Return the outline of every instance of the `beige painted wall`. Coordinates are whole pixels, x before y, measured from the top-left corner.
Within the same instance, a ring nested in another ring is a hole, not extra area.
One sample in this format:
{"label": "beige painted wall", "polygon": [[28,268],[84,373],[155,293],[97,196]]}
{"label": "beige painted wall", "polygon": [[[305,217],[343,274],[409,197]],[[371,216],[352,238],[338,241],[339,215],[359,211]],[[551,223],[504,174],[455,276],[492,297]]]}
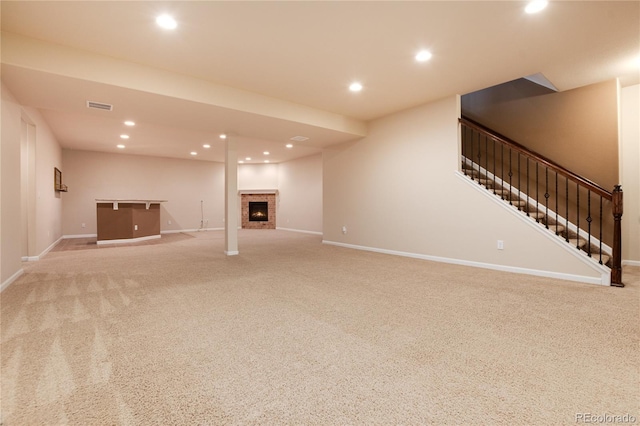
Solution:
{"label": "beige painted wall", "polygon": [[21,108],[7,88],[2,83],[1,88],[1,107],[0,182],[0,201],[1,205],[0,216],[0,284],[4,284],[12,277],[21,271],[21,201],[20,174],[20,140]]}
{"label": "beige painted wall", "polygon": [[36,254],[39,255],[49,248],[62,236],[62,199],[64,195],[54,190],[54,166],[63,171],[63,183],[66,177],[62,165],[62,151],[60,146],[45,120],[37,110],[32,108],[23,108],[24,113],[36,127],[36,147],[35,170],[36,198],[35,203],[36,213]]}
{"label": "beige painted wall", "polygon": [[279,190],[277,220],[277,227],[281,228],[322,233],[322,155],[318,154],[279,164],[278,175],[278,186]]}
{"label": "beige painted wall", "polygon": [[[450,97],[443,100],[395,114],[372,122],[369,136],[358,141],[325,150],[323,172],[323,232],[325,241],[452,260],[549,272],[559,275],[598,278],[600,274],[533,227],[523,223],[515,214],[497,203],[476,185],[459,177],[458,131],[459,97]],[[505,249],[497,251],[497,240],[503,240]],[[346,235],[340,230],[347,226]]]}
{"label": "beige painted wall", "polygon": [[33,184],[36,202],[29,204],[29,213],[33,219],[29,225],[29,241],[34,245],[29,247],[28,255],[32,257],[40,256],[62,236],[61,227],[62,203],[58,193],[54,192],[53,179],[53,168],[61,166],[61,148],[39,112],[35,109],[22,107],[4,85],[2,85],[1,176],[1,196],[2,209],[0,220],[1,259],[0,264],[0,284],[4,284],[22,269],[21,261],[23,254],[23,224],[26,220],[22,199],[22,181],[25,177],[22,172],[23,163],[21,159],[21,128],[23,119],[35,126],[35,168]]}
{"label": "beige painted wall", "polygon": [[286,229],[310,232],[322,232],[322,155],[316,155],[276,164],[244,164],[238,166],[238,190],[263,190],[278,189],[276,217],[276,227]]}
{"label": "beige painted wall", "polygon": [[622,257],[624,262],[632,262],[640,267],[640,84],[621,89],[621,179],[624,196],[624,210],[622,223],[623,229],[623,249]]}
{"label": "beige painted wall", "polygon": [[[69,192],[63,194],[63,233],[68,236],[97,234],[95,198],[167,199],[161,210],[161,230],[165,232],[201,228],[200,200],[204,201],[204,228],[224,228],[224,164],[212,162],[69,150],[63,150],[63,180],[69,187]],[[262,189],[278,189],[280,194],[277,217],[279,227],[305,231],[320,232],[322,222],[321,159],[320,155],[279,164],[242,165],[238,171],[238,186],[239,190]],[[289,226],[280,222],[289,218]]]}
{"label": "beige painted wall", "polygon": [[[161,207],[161,231],[224,227],[224,164],[220,163],[195,160],[185,160],[83,151],[63,150],[63,180],[69,187],[69,192],[64,194],[63,221],[63,231],[65,235],[96,234],[96,198],[141,199],[156,199],[169,200]],[[201,202],[204,213],[204,224],[202,224]]]}
{"label": "beige painted wall", "polygon": [[618,156],[618,107],[617,82],[612,80],[558,93],[549,91],[527,80],[522,79],[489,88],[463,96],[462,101],[463,114],[508,137],[532,150],[589,179],[610,191],[619,183]]}
{"label": "beige painted wall", "polygon": [[240,164],[238,167],[238,190],[249,190],[253,189],[257,190],[270,189],[274,189],[278,188],[278,164]]}

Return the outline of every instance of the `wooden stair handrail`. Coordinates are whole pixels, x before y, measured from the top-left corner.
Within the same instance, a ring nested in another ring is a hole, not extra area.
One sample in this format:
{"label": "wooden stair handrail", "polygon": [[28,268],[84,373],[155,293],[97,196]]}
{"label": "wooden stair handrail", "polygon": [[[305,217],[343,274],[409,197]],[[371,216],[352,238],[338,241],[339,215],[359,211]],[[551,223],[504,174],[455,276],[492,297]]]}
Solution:
{"label": "wooden stair handrail", "polygon": [[481,133],[509,146],[527,156],[541,163],[567,178],[585,187],[595,193],[610,201],[612,200],[612,192],[607,190],[595,183],[565,168],[549,159],[498,133],[466,117],[458,119],[462,124],[475,129]]}

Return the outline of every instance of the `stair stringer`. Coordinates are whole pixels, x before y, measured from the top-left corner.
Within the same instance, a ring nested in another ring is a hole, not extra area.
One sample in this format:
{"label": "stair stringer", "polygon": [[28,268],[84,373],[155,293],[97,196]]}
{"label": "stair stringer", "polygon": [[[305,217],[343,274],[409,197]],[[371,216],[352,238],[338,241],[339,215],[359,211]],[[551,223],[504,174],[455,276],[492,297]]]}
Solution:
{"label": "stair stringer", "polygon": [[[520,199],[533,205],[535,203],[535,199],[531,197],[527,197],[527,194],[523,191],[518,191],[517,187],[512,185],[490,172],[483,167],[463,156],[461,156],[464,163],[471,166],[481,174],[494,181],[498,185],[506,189],[509,185],[512,194]],[[575,224],[571,222],[567,222],[566,218],[551,208],[548,208],[548,217],[563,225],[567,225],[569,230],[577,234],[585,240],[589,240],[589,236],[587,232],[581,228],[577,228]],[[602,246],[603,252],[612,257],[612,248],[604,242],[601,243],[599,239],[592,235],[589,241],[596,246]],[[539,212],[544,212],[543,204],[539,204]],[[484,190],[494,195],[489,187]],[[592,259],[597,260],[596,256],[592,256]],[[468,178],[470,176],[464,175]],[[537,224],[544,226],[544,224]]]}
{"label": "stair stringer", "polygon": [[498,208],[513,216],[525,226],[529,227],[542,237],[586,266],[598,277],[584,276],[544,270],[495,265],[485,266],[494,269],[516,272],[582,282],[593,284],[609,286],[611,283],[611,272],[609,268],[596,262],[585,253],[568,244],[562,239],[558,237],[524,213],[495,195],[460,171],[455,171],[456,176],[470,187],[489,200]]}

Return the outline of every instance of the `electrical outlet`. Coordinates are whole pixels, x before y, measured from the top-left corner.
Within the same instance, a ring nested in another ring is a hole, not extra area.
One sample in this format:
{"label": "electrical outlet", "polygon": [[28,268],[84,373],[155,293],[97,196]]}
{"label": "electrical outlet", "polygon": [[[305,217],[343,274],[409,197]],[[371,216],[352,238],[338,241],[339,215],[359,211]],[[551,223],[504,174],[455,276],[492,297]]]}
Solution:
{"label": "electrical outlet", "polygon": [[504,248],[504,241],[502,240],[498,240],[497,243],[497,249],[499,250],[503,250]]}
{"label": "electrical outlet", "polygon": [[81,226],[82,228],[86,228],[86,224],[84,223],[82,223]]}
{"label": "electrical outlet", "polygon": [[168,225],[171,225],[172,223],[172,221],[170,220],[168,220]]}
{"label": "electrical outlet", "polygon": [[342,232],[343,234],[347,234],[347,227],[345,226],[342,227]]}
{"label": "electrical outlet", "polygon": [[138,231],[136,230],[138,230],[138,225],[134,225],[134,230]]}

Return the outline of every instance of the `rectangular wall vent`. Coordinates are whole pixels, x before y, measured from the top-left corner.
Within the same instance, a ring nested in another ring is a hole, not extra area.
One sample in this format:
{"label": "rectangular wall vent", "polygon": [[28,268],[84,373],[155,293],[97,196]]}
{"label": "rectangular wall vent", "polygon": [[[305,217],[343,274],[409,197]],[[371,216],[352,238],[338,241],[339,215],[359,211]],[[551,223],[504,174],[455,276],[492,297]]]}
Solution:
{"label": "rectangular wall vent", "polygon": [[300,136],[297,136],[290,138],[290,140],[300,142],[305,141],[309,139],[308,137]]}
{"label": "rectangular wall vent", "polygon": [[91,101],[87,101],[87,107],[89,108],[102,110],[111,111],[113,110],[113,105],[109,104]]}

